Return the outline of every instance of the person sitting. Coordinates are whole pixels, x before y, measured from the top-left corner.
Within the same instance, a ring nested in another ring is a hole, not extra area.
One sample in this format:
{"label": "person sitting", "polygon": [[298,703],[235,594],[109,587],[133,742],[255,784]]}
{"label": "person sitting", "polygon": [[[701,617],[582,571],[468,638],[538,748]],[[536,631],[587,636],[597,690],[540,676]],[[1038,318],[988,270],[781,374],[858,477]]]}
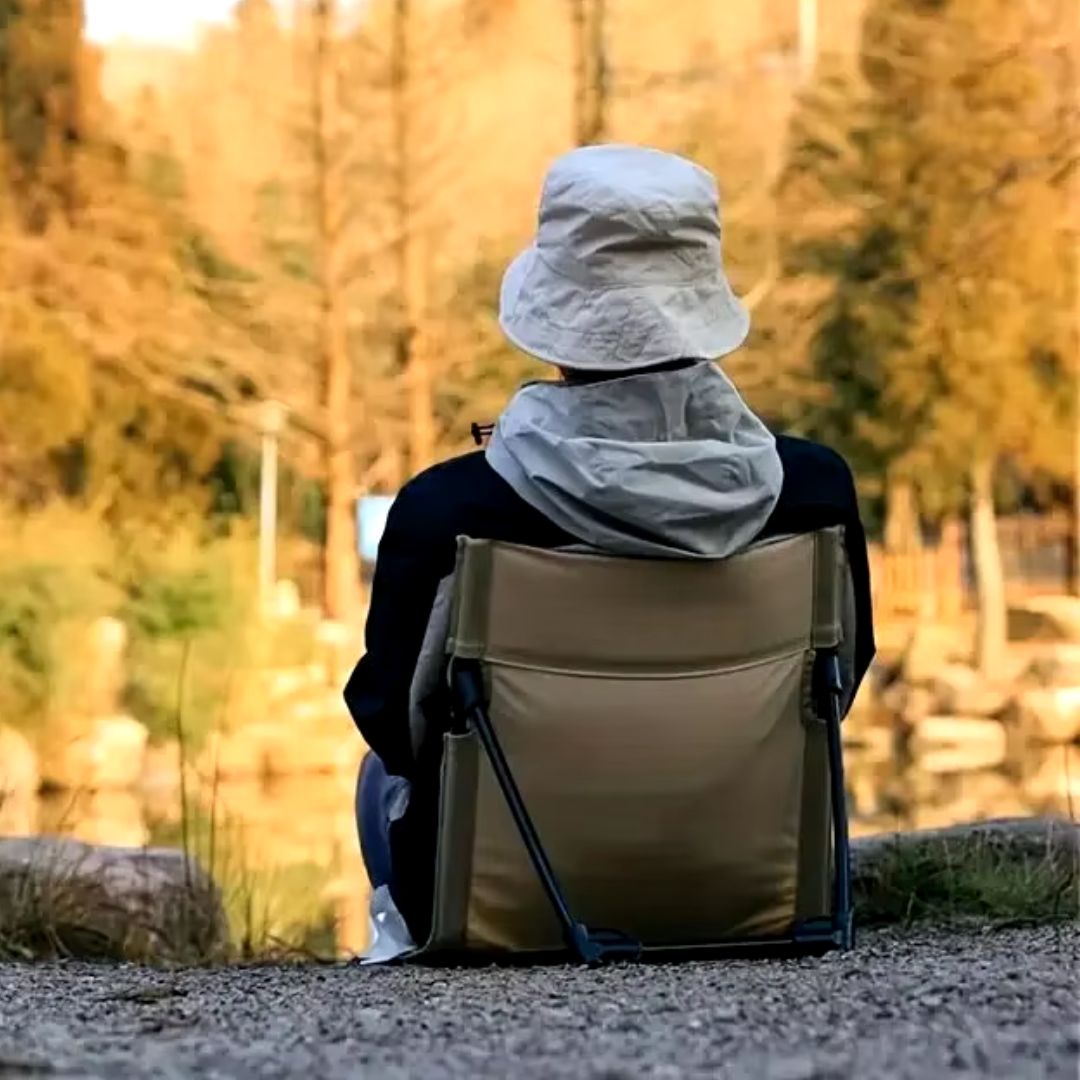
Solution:
{"label": "person sitting", "polygon": [[508,267],[500,294],[500,325],[511,344],[558,369],[559,379],[528,384],[510,400],[485,449],[443,462],[412,478],[393,502],[378,552],[366,630],[366,651],[345,688],[346,703],[369,748],[358,783],[357,808],[362,850],[373,888],[386,885],[415,942],[425,940],[430,925],[441,746],[449,712],[443,678],[419,678],[422,654],[441,656],[443,644],[432,615],[441,586],[452,574],[460,535],[550,549],[583,544],[610,554],[656,558],[723,559],[761,539],[843,525],[856,630],[844,678],[849,703],[874,655],[868,560],[852,474],[841,456],[821,445],[769,433],[716,362],[744,344],[751,322],[723,273],[718,192],[712,174],[684,158],[643,147],[598,146],[575,150],[553,163],[543,188],[536,241]]}

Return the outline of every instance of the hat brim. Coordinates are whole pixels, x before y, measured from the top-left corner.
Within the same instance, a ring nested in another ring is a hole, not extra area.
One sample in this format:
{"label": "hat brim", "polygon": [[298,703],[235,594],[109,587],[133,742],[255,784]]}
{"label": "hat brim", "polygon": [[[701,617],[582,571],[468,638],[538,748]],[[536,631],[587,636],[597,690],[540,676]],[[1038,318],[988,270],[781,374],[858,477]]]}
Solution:
{"label": "hat brim", "polygon": [[543,361],[568,368],[599,371],[630,371],[679,359],[719,359],[738,349],[747,339],[751,322],[748,312],[735,296],[720,266],[708,278],[684,282],[590,287],[557,272],[545,260],[535,245],[522,252],[507,269],[501,287],[499,321],[503,333],[517,348]]}

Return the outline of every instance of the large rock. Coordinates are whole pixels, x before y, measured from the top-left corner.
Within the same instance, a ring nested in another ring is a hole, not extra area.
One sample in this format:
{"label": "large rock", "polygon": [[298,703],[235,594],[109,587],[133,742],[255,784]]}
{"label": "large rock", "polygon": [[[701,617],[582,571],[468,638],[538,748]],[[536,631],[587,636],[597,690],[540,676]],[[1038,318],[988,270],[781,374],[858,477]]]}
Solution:
{"label": "large rock", "polygon": [[134,788],[142,776],[148,737],[147,729],[133,718],[122,714],[66,724],[61,723],[51,729],[43,746],[42,777],[44,783],[55,788],[90,791]]}
{"label": "large rock", "polygon": [[140,793],[154,794],[163,793],[168,794],[178,791],[182,782],[183,755],[179,741],[173,739],[148,746],[144,757],[143,770],[139,783]]}
{"label": "large rock", "polygon": [[[1045,887],[1037,897],[1034,890],[1014,893],[1008,900],[1015,908],[1047,903],[1047,893],[1055,893],[1067,912],[1071,896],[1074,909],[1080,859],[1080,826],[1063,818],[1037,818],[1008,818],[943,828],[859,837],[852,842],[852,862],[856,907],[870,922],[907,918],[914,910],[916,899],[947,917],[983,915],[982,902],[994,898],[986,892],[986,881],[1000,882],[1007,867],[1021,871],[1008,877],[1034,882],[1037,878]],[[1031,910],[1028,917],[1044,917],[1048,912]],[[973,910],[958,910],[952,904],[970,904]]]}
{"label": "large rock", "polygon": [[1054,642],[1026,647],[1021,652],[1024,662],[1024,667],[1020,678],[1021,682],[1028,685],[1051,686],[1063,686],[1080,684],[1080,644],[1064,642]]}
{"label": "large rock", "polygon": [[1014,640],[1080,643],[1080,598],[1066,595],[1053,595],[1029,598],[1021,604],[1011,606],[1008,613],[1010,638]]}
{"label": "large rock", "polygon": [[903,727],[913,726],[923,719],[935,712],[935,698],[932,690],[925,686],[917,686],[901,681],[892,684],[883,694],[881,699],[883,708],[891,718]]}
{"label": "large rock", "polygon": [[362,651],[362,636],[358,630],[346,623],[334,621],[321,621],[317,627],[315,636],[317,657],[327,673],[327,683],[336,688],[343,688],[351,673]]}
{"label": "large rock", "polygon": [[30,958],[44,955],[118,959],[143,962],[198,962],[223,956],[228,943],[228,927],[218,889],[200,867],[177,850],[97,847],[72,840],[44,837],[0,840],[0,938],[7,951]]}
{"label": "large rock", "polygon": [[198,760],[197,772],[202,781],[261,778],[267,774],[267,763],[269,747],[284,736],[279,726],[268,723],[245,724],[233,730],[213,733],[208,737]]}
{"label": "large rock", "polygon": [[131,791],[118,789],[105,789],[85,794],[77,807],[71,807],[69,820],[58,821],[58,830],[86,843],[127,848],[138,848],[146,845],[150,838],[141,798]]}
{"label": "large rock", "polygon": [[1010,694],[1007,688],[992,684],[975,669],[967,665],[951,663],[944,666],[933,675],[931,687],[935,703],[935,711],[941,714],[991,718],[1001,716],[1007,709],[1010,703]]}
{"label": "large rock", "polygon": [[985,848],[1001,855],[1022,858],[1048,859],[1069,864],[1080,858],[1080,825],[1067,819],[1054,817],[1004,818],[912,832],[886,833],[862,837],[852,842],[852,869],[857,876],[863,877],[879,868],[882,860],[892,858],[896,852],[960,854],[972,848]]}
{"label": "large rock", "polygon": [[1011,719],[1025,738],[1037,742],[1052,744],[1066,744],[1080,739],[1080,686],[1061,687],[1037,687],[1021,691],[1015,702]]}
{"label": "large rock", "polygon": [[40,786],[40,777],[37,755],[30,743],[22,734],[10,727],[0,726],[0,802],[6,797],[26,796],[35,794]]}
{"label": "large rock", "polygon": [[326,684],[327,674],[324,668],[318,664],[268,669],[260,673],[268,705],[272,707],[300,696],[323,690]]}
{"label": "large rock", "polygon": [[251,779],[314,774],[355,774],[366,747],[350,723],[344,720],[332,725],[304,722],[304,717],[295,716],[291,719],[244,726],[233,731],[214,735],[209,739],[199,760],[198,774],[205,780],[216,776],[220,779]]}
{"label": "large rock", "polygon": [[282,777],[332,773],[355,776],[366,751],[364,742],[355,731],[344,729],[338,734],[314,733],[309,735],[291,734],[290,738],[278,740],[267,747],[266,774],[270,777]]}
{"label": "large rock", "polygon": [[1018,784],[997,772],[989,769],[973,772],[958,772],[927,773],[923,797],[916,800],[910,811],[910,827],[917,830],[937,829],[953,827],[959,822],[971,823],[991,820],[1005,816],[1021,818],[1030,816],[1035,808],[1031,800]]}
{"label": "large rock", "polygon": [[86,635],[84,652],[81,659],[82,677],[79,684],[79,707],[88,715],[109,715],[118,711],[126,678],[125,655],[127,644],[127,631],[123,622],[113,617],[101,617],[91,624]]}
{"label": "large rock", "polygon": [[906,683],[916,686],[931,684],[937,674],[950,664],[969,660],[971,650],[970,635],[951,625],[934,623],[926,620],[918,620],[905,648],[901,662],[901,676]]}
{"label": "large rock", "polygon": [[977,717],[951,716],[932,716],[921,719],[914,727],[909,743],[909,748],[919,768],[931,773],[965,772],[999,766],[1005,763],[1008,746],[1007,731],[1001,723]]}
{"label": "large rock", "polygon": [[1070,813],[1080,805],[1080,747],[1066,746],[1043,749],[1030,757],[1028,774],[1024,780],[1024,788],[1033,804],[1041,811],[1056,813]]}
{"label": "large rock", "polygon": [[882,764],[895,760],[897,739],[891,724],[860,722],[853,723],[857,718],[848,717],[842,728],[844,752],[862,765]]}

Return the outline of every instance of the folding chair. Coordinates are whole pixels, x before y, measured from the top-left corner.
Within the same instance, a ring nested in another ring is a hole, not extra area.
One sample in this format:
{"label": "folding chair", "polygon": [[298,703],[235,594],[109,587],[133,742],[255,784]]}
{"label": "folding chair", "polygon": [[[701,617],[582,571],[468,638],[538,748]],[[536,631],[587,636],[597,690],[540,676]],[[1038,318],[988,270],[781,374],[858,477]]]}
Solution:
{"label": "folding chair", "polygon": [[848,835],[840,738],[842,594],[847,571],[839,529],[763,543],[725,561],[653,561],[545,551],[469,539],[460,540],[448,654],[455,711],[453,728],[444,738],[432,932],[420,955],[571,956],[587,963],[744,950],[816,952],[853,945]]}

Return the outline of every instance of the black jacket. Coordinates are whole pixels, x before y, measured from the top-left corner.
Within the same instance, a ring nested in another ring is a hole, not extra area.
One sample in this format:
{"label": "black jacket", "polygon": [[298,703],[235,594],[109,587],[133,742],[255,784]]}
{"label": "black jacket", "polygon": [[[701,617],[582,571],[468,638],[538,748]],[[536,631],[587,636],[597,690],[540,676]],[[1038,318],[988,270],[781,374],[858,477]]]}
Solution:
{"label": "black jacket", "polygon": [[[395,890],[395,899],[417,940],[425,936],[428,914],[440,740],[434,738],[415,761],[410,742],[409,691],[439,582],[454,569],[458,536],[498,540],[549,549],[577,542],[531,507],[489,466],[482,451],[436,465],[407,483],[394,502],[379,549],[366,628],[366,651],[345,688],[345,700],[368,746],[381,757],[390,773],[410,778],[414,782],[408,813],[390,830],[396,865],[409,880]],[[761,536],[802,533],[834,525],[844,525],[848,556],[855,587],[857,637],[855,651],[855,683],[861,681],[875,653],[867,549],[852,476],[844,460],[830,449],[798,439],[780,436],[777,443],[784,470],[784,483],[778,503]]]}

